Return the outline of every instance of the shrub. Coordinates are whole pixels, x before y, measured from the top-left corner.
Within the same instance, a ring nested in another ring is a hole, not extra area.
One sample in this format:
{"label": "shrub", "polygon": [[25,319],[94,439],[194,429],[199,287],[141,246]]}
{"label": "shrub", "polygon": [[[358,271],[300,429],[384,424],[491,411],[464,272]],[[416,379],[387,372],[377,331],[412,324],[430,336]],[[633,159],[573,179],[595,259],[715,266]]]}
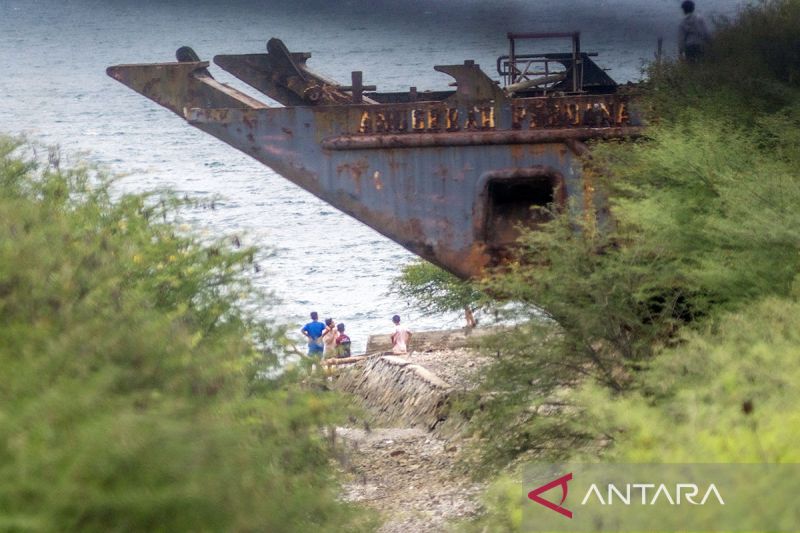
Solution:
{"label": "shrub", "polygon": [[473,327],[478,325],[474,315],[484,305],[486,299],[476,287],[475,282],[465,281],[424,260],[418,260],[403,267],[400,275],[395,278],[391,292],[407,300],[417,306],[418,311],[429,314],[456,312],[463,312],[467,323],[467,327]]}
{"label": "shrub", "polygon": [[[759,42],[767,25],[787,40],[798,34],[800,18],[782,18],[782,13],[798,9],[796,0],[761,3],[727,25],[717,37],[720,43],[736,43],[713,48],[718,60],[697,66],[667,65],[656,71],[640,100],[651,114],[646,140],[595,145],[589,171],[603,170],[603,183],[610,196],[613,223],[608,231],[598,233],[590,217],[580,220],[563,213],[539,230],[522,236],[517,262],[496,273],[487,286],[488,291],[522,303],[517,313],[538,325],[524,325],[516,332],[495,341],[490,350],[499,362],[486,373],[482,395],[473,399],[473,426],[477,435],[498,435],[501,441],[482,450],[484,459],[493,469],[523,458],[557,459],[575,453],[596,453],[612,442],[613,424],[605,428],[592,423],[583,398],[565,392],[586,384],[602,387],[618,400],[643,387],[649,367],[662,351],[682,342],[687,328],[702,331],[708,321],[738,311],[763,298],[783,298],[790,294],[800,265],[799,219],[795,206],[800,204],[800,109],[795,78],[780,70],[728,72],[738,58],[725,56],[725,50],[751,49],[756,57],[769,53]],[[747,89],[749,83],[773,84],[765,100]],[[781,64],[791,69],[793,50]],[[534,337],[534,327],[545,328],[544,336]]]}
{"label": "shrub", "polygon": [[337,502],[326,445],[319,428],[337,417],[334,397],[301,389],[287,376],[266,379],[263,374],[278,363],[285,342],[280,330],[250,317],[239,304],[240,294],[253,291],[245,275],[253,250],[230,250],[220,242],[209,246],[179,232],[169,221],[178,202],[169,197],[127,194],[112,200],[108,180],[84,168],[57,170],[17,156],[17,143],[4,138],[0,146],[0,365],[4,370],[0,396],[0,530],[67,531],[161,530],[166,531],[282,531],[359,529],[365,524],[351,509]]}

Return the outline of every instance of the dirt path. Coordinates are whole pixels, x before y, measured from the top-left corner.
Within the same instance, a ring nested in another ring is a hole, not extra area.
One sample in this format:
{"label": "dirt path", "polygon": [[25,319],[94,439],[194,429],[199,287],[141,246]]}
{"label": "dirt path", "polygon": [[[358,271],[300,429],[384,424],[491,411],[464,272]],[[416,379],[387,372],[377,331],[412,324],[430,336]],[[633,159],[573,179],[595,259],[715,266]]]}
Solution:
{"label": "dirt path", "polygon": [[345,465],[349,480],[344,486],[344,496],[347,501],[361,502],[379,511],[386,520],[379,531],[383,533],[435,532],[446,531],[448,522],[475,516],[480,510],[478,498],[483,486],[473,482],[457,468],[458,445],[438,438],[424,430],[415,428],[377,428],[369,430],[351,428],[339,428],[336,433],[346,444],[349,453]]}
{"label": "dirt path", "polygon": [[[379,511],[386,520],[379,531],[383,533],[407,533],[448,531],[457,521],[476,516],[481,510],[479,498],[484,486],[471,480],[458,462],[462,444],[458,439],[448,440],[420,428],[382,428],[344,427],[337,429],[337,436],[345,449],[343,464],[347,480],[344,486],[344,498],[349,501],[362,503]],[[456,348],[412,353],[406,359],[423,366],[457,388],[470,388],[470,378],[478,373],[486,360],[477,358],[468,349]]]}

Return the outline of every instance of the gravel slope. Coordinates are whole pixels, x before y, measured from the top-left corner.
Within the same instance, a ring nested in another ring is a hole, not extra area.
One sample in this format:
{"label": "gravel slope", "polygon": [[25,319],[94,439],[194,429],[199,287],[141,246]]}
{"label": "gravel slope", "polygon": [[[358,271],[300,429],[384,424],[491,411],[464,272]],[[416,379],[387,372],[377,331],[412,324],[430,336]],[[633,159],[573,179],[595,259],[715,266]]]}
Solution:
{"label": "gravel slope", "polygon": [[[383,533],[447,532],[453,521],[471,518],[482,512],[478,498],[485,485],[472,481],[459,465],[459,453],[463,445],[457,438],[447,439],[418,428],[370,428],[368,420],[351,427],[337,428],[337,436],[344,448],[342,463],[346,481],[343,487],[343,498],[348,501],[360,502],[379,511],[386,520],[379,531]],[[426,351],[408,353],[407,359],[426,368],[456,388],[471,388],[489,359],[477,356],[467,348],[435,349],[426,346]]]}

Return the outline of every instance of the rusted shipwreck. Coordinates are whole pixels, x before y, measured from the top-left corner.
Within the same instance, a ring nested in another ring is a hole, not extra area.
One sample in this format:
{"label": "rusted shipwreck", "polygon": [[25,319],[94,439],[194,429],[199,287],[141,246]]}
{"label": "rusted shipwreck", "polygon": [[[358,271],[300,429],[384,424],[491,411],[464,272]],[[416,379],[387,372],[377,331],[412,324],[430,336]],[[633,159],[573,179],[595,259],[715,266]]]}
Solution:
{"label": "rusted shipwreck", "polygon": [[[600,207],[602,199],[580,169],[585,140],[634,136],[642,126],[615,82],[580,47],[579,33],[545,34],[509,34],[509,53],[496,60],[501,82],[493,81],[474,61],[433,67],[455,79],[449,91],[378,92],[374,86],[364,85],[361,72],[353,72],[350,85],[344,86],[312,72],[306,65],[310,53],[291,53],[279,39],[269,40],[266,53],[215,56],[214,63],[285,107],[271,107],[217,80],[209,73],[210,62],[201,61],[189,47],[178,49],[177,62],[111,66],[107,74],[184,118],[192,125],[245,152],[299,186],[426,259],[464,278],[479,274],[483,268],[500,260],[517,236],[519,225],[536,226],[544,215],[530,206],[574,206],[577,211]],[[533,39],[562,39],[572,47],[564,53],[521,54],[521,45]]]}

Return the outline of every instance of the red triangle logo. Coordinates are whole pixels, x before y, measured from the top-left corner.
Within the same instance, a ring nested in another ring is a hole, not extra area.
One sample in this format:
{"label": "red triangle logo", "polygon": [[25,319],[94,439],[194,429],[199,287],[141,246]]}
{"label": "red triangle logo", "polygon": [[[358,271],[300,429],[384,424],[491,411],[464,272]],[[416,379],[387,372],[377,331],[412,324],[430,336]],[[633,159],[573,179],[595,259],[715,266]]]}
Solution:
{"label": "red triangle logo", "polygon": [[[563,515],[570,519],[573,517],[573,513],[562,506],[568,494],[568,483],[573,477],[572,472],[537,488],[528,493],[528,498],[535,502]],[[561,486],[562,492],[562,496],[559,505],[540,497],[541,494],[557,486]]]}

